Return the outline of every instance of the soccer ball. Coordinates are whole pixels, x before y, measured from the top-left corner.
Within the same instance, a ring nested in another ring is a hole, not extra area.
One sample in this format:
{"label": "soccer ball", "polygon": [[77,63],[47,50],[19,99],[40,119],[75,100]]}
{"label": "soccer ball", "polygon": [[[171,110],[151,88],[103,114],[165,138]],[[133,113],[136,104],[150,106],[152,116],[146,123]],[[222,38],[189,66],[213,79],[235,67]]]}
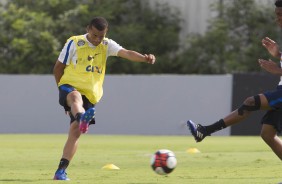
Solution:
{"label": "soccer ball", "polygon": [[172,151],[166,149],[162,149],[160,150],[159,150],[152,156],[151,161],[151,166],[154,172],[160,175],[166,175],[172,172],[175,168],[177,164],[177,161],[175,155]]}

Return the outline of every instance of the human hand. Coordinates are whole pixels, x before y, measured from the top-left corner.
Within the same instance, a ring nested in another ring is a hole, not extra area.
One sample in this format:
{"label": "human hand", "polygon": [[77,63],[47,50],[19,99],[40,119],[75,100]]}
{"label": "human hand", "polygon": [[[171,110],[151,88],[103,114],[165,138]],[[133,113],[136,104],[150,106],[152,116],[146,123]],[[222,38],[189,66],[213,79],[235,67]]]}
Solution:
{"label": "human hand", "polygon": [[258,61],[260,65],[260,67],[267,71],[268,72],[276,75],[280,75],[281,77],[282,73],[282,69],[278,66],[278,64],[273,61],[269,59],[270,60],[259,59]]}
{"label": "human hand", "polygon": [[271,39],[267,37],[266,37],[262,39],[262,45],[267,49],[270,54],[274,57],[280,58],[281,56],[280,52],[279,51],[279,47],[277,43]]}
{"label": "human hand", "polygon": [[152,54],[144,54],[145,58],[147,63],[152,64],[154,64],[156,60],[155,56]]}

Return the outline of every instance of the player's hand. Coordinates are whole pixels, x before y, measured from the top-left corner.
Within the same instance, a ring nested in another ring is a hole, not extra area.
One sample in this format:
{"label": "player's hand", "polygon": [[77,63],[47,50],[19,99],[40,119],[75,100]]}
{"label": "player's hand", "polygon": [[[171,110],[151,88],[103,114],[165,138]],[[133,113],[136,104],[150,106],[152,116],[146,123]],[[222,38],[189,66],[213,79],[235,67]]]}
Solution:
{"label": "player's hand", "polygon": [[277,43],[271,39],[267,37],[266,37],[262,39],[262,44],[268,51],[273,57],[277,57],[280,58],[280,56],[279,47]]}
{"label": "player's hand", "polygon": [[152,54],[144,54],[145,58],[147,63],[152,64],[154,64],[156,60],[155,56]]}
{"label": "player's hand", "polygon": [[282,69],[278,66],[279,65],[271,60],[269,60],[259,59],[258,61],[260,65],[260,67],[267,71],[268,72],[276,75],[280,75],[281,77],[282,73]]}

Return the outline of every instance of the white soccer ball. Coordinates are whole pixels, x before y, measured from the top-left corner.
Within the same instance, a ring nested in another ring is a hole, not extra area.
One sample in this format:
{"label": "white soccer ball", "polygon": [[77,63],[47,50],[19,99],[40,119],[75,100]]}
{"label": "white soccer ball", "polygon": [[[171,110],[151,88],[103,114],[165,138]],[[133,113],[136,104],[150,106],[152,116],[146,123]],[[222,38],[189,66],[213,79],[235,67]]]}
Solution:
{"label": "white soccer ball", "polygon": [[171,151],[166,149],[163,149],[159,150],[152,156],[151,161],[151,166],[155,173],[159,174],[160,175],[166,175],[172,172],[175,168],[177,164],[177,160],[174,153]]}

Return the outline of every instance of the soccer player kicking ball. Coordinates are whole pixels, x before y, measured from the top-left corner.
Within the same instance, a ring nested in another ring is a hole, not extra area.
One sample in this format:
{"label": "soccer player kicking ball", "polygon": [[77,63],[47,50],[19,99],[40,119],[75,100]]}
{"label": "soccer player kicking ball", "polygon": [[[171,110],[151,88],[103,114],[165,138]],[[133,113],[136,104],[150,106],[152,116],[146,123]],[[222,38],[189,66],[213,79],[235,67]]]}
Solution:
{"label": "soccer player kicking ball", "polygon": [[68,137],[63,150],[63,154],[56,172],[55,173],[54,180],[69,180],[66,173],[66,170],[77,149],[78,144],[78,140],[81,134],[87,132],[90,124],[95,124],[95,104],[99,102],[103,94],[103,87],[102,89],[105,74],[107,57],[112,56],[117,56],[136,62],[143,62],[151,64],[155,64],[155,56],[151,54],[141,54],[135,51],[125,49],[114,41],[105,37],[108,30],[108,23],[104,17],[94,17],[87,27],[87,33],[83,35],[74,36],[68,39],[54,67],[53,71],[59,90],[59,102],[70,116],[70,125]]}
{"label": "soccer player kicking ball", "polygon": [[[232,112],[224,118],[208,126],[203,126],[200,124],[196,124],[190,120],[187,123],[190,130],[196,141],[197,142],[201,142],[205,137],[210,135],[215,132],[240,122],[249,116],[253,111],[262,110],[268,110],[264,116],[261,121],[262,125],[261,134],[262,139],[268,144],[276,155],[282,160],[282,142],[277,135],[278,131],[280,133],[282,129],[282,69],[274,61],[268,60],[259,59],[258,62],[263,69],[272,74],[281,76],[281,79],[276,89],[277,90],[270,91],[260,94],[255,95],[247,98],[239,108]],[[262,44],[268,51],[271,55],[275,57],[280,58],[280,64],[282,67],[282,57],[279,51],[279,47],[276,42],[267,37],[262,40]],[[281,28],[282,26],[282,0],[277,0],[275,3],[276,6],[275,11],[277,19],[277,22]]]}

